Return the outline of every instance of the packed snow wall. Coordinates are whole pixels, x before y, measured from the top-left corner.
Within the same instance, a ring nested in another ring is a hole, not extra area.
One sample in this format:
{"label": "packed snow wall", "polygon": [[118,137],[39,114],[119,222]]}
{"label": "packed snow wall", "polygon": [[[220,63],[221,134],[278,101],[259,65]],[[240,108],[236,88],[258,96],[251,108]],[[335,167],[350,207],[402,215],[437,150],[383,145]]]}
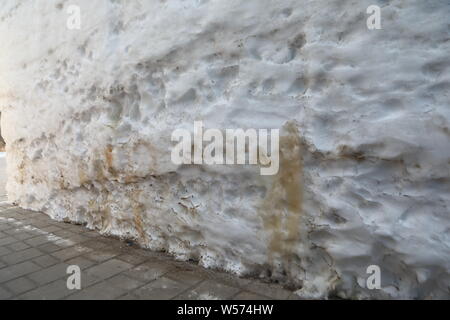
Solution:
{"label": "packed snow wall", "polygon": [[[5,147],[5,143],[3,137],[2,139],[1,130],[1,124],[0,127],[0,152],[3,152]],[[0,125],[1,123],[1,112],[0,114]]]}
{"label": "packed snow wall", "polygon": [[[55,219],[84,223],[102,233],[134,239],[151,250],[165,250],[180,259],[193,259],[206,267],[219,268],[242,275],[266,277],[296,287],[303,297],[324,297],[335,295],[346,298],[429,298],[450,297],[450,178],[450,59],[450,9],[449,0],[357,0],[273,0],[69,1],[5,0],[0,8],[0,85],[1,129],[7,144],[8,199],[22,207],[45,212]],[[195,121],[203,121],[205,127],[223,130],[230,128],[280,129],[280,167],[277,176],[262,176],[257,165],[177,165],[171,160],[172,132],[180,128],[191,130]],[[381,29],[369,29],[367,8],[372,5],[381,7]],[[367,288],[368,267],[375,265],[381,270],[381,289]]]}

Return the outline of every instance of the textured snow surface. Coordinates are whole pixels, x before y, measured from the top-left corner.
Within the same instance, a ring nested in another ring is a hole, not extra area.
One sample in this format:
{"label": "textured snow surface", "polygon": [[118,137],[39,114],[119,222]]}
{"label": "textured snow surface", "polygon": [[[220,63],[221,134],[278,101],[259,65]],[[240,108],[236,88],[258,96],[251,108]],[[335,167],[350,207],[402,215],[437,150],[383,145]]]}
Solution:
{"label": "textured snow surface", "polygon": [[[55,219],[81,222],[102,232],[135,239],[152,250],[166,250],[180,259],[193,259],[207,267],[221,268],[238,274],[268,277],[296,287],[301,296],[425,298],[450,297],[450,96],[450,2],[446,0],[357,0],[278,0],[69,1],[81,7],[81,30],[66,29],[68,3],[55,1],[5,0],[0,7],[0,97],[2,133],[7,144],[8,199],[25,208],[44,211]],[[195,120],[202,120],[207,128],[282,128],[280,174],[262,178],[258,166],[174,166],[170,160],[172,130],[179,128],[191,129]],[[366,8],[374,3],[382,8],[382,30],[368,30]],[[367,266],[380,265],[382,290],[366,290]]]}
{"label": "textured snow surface", "polygon": [[[1,158],[1,153],[4,152],[5,144],[4,140],[1,135],[1,124],[0,127],[0,156]],[[0,124],[1,122],[1,112],[0,114]]]}

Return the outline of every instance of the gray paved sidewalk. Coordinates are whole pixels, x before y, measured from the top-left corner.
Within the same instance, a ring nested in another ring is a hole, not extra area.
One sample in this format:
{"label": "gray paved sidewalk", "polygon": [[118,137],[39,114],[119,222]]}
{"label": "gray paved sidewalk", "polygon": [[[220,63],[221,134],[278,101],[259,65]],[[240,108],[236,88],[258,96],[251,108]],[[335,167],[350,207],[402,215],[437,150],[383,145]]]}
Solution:
{"label": "gray paved sidewalk", "polygon": [[[0,194],[0,299],[188,299],[297,299],[296,295],[278,285],[265,283],[259,280],[239,278],[225,273],[204,269],[192,263],[176,261],[170,256],[141,249],[133,244],[102,236],[81,226],[53,221],[47,215],[18,208],[1,201],[5,195]],[[67,267],[71,265],[78,265],[81,270],[81,290],[67,290]]]}

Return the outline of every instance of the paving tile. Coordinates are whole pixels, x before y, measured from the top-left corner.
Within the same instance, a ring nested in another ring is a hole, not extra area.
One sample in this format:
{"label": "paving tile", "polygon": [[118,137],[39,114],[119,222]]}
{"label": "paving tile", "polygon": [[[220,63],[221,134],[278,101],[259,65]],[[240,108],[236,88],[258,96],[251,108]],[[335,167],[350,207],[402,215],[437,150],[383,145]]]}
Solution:
{"label": "paving tile", "polygon": [[[80,234],[76,234],[76,235],[65,237],[63,238],[72,242],[82,244],[84,242],[90,240],[90,238],[83,236],[85,235]],[[81,234],[81,231],[77,231],[80,232]]]}
{"label": "paving tile", "polygon": [[68,248],[74,246],[76,243],[72,241],[67,239],[62,239],[61,237],[61,239],[54,242],[54,244],[59,246],[63,248]]}
{"label": "paving tile", "polygon": [[19,207],[14,207],[13,209],[15,213],[20,214],[18,215],[29,216],[33,214],[39,214],[35,212],[30,210],[23,209]]}
{"label": "paving tile", "polygon": [[95,284],[103,281],[103,279],[98,278],[91,275],[85,272],[85,270],[83,270],[81,274],[81,285],[82,289],[88,288],[89,287]]}
{"label": "paving tile", "polygon": [[86,258],[81,256],[79,256],[71,259],[65,262],[69,265],[75,265],[79,266],[81,270],[87,269],[88,268],[92,266],[97,264],[97,263]]}
{"label": "paving tile", "polygon": [[46,243],[44,244],[39,246],[36,248],[45,253],[52,253],[63,249],[64,248],[53,243]]}
{"label": "paving tile", "polygon": [[6,234],[8,234],[8,232],[7,231],[15,227],[11,225],[0,221],[0,231],[1,231]]}
{"label": "paving tile", "polygon": [[69,222],[60,222],[59,225],[61,228],[69,230],[69,229],[73,228],[74,224],[73,224]]}
{"label": "paving tile", "polygon": [[41,269],[41,267],[34,263],[29,261],[28,261],[21,263],[11,266],[6,267],[2,269],[0,269],[0,283],[6,282],[13,279],[18,278],[25,275],[36,271]]}
{"label": "paving tile", "polygon": [[105,282],[100,282],[88,288],[81,290],[71,295],[66,299],[71,300],[109,300],[117,298],[121,296],[126,293],[126,290],[115,287]]}
{"label": "paving tile", "polygon": [[45,268],[52,266],[60,262],[59,260],[47,254],[42,256],[41,256],[34,259],[32,261],[42,267]]}
{"label": "paving tile", "polygon": [[270,284],[258,281],[254,281],[249,284],[246,288],[247,290],[255,293],[264,292],[264,295],[269,297],[270,298],[280,300],[284,300],[288,298],[291,294],[291,291],[284,289],[282,286],[274,284]]}
{"label": "paving tile", "polygon": [[84,255],[87,258],[94,261],[99,262],[103,262],[107,260],[109,260],[115,257],[119,254],[119,252],[111,250],[103,249],[105,250],[97,250]]}
{"label": "paving tile", "polygon": [[37,272],[28,275],[29,278],[35,282],[40,285],[43,285],[62,278],[66,278],[68,277],[67,273],[67,269],[68,265],[64,263],[60,263],[53,266],[46,268],[43,269]]}
{"label": "paving tile", "polygon": [[50,221],[50,217],[47,215],[40,212],[31,211],[23,209],[19,209],[19,210],[23,210],[23,214],[26,215],[30,216],[30,219],[34,221],[38,221],[42,220],[46,221],[44,220]]}
{"label": "paving tile", "polygon": [[31,224],[35,227],[39,229],[50,226],[49,221],[35,220],[36,221],[32,221]]}
{"label": "paving tile", "polygon": [[75,236],[76,234],[70,231],[63,229],[62,230],[53,232],[52,234],[56,235],[57,236],[62,238],[66,238],[71,236]]}
{"label": "paving tile", "polygon": [[91,249],[96,250],[102,249],[106,247],[107,245],[106,243],[97,241],[98,240],[89,240],[85,242],[84,241],[83,246],[84,246]]}
{"label": "paving tile", "polygon": [[41,228],[41,230],[48,233],[52,233],[58,231],[62,230],[61,229],[60,227],[54,225],[51,225]]}
{"label": "paving tile", "polygon": [[85,246],[75,246],[67,248],[54,252],[51,255],[58,259],[62,261],[65,261],[73,258],[87,253],[91,251],[92,251],[92,249],[84,247]]}
{"label": "paving tile", "polygon": [[29,248],[31,247],[27,244],[23,242],[17,242],[10,245],[8,245],[8,249],[9,248],[13,251],[21,251]]}
{"label": "paving tile", "polygon": [[17,298],[20,300],[57,300],[62,299],[73,293],[73,291],[69,290],[65,280],[59,280],[37,288],[22,295]]}
{"label": "paving tile", "polygon": [[110,247],[116,247],[122,245],[122,242],[118,239],[114,238],[110,238],[103,236],[97,239],[97,240],[104,243]]}
{"label": "paving tile", "polygon": [[115,258],[126,262],[132,265],[136,266],[143,263],[149,259],[139,254],[134,253],[124,253],[126,254],[121,254]]}
{"label": "paving tile", "polygon": [[[0,299],[118,299],[122,300],[133,299],[226,299],[249,300],[278,299],[299,299],[296,295],[280,286],[259,281],[239,278],[229,274],[205,269],[191,263],[176,261],[168,255],[139,248],[114,238],[107,238],[95,231],[89,230],[79,225],[67,224],[51,220],[47,215],[17,208],[5,207],[0,202]],[[81,278],[82,290],[74,291],[67,290],[67,269],[68,265],[77,265],[82,269]]]}
{"label": "paving tile", "polygon": [[86,231],[88,232],[84,232],[84,236],[85,236],[92,239],[93,238],[98,238],[102,236],[97,232],[95,231]]}
{"label": "paving tile", "polygon": [[192,270],[186,271],[178,270],[178,271],[167,273],[165,276],[169,278],[186,284],[191,286],[195,285],[206,279],[202,276],[202,275],[195,271],[190,271]]}
{"label": "paving tile", "polygon": [[144,285],[145,283],[135,279],[122,274],[119,274],[109,279],[105,280],[105,282],[114,287],[121,288],[119,289],[124,289],[125,291],[129,291],[137,288]]}
{"label": "paving tile", "polygon": [[3,233],[14,237],[14,236],[23,232],[24,230],[21,228],[16,227],[18,226],[14,226],[14,227],[7,230],[2,231]]}
{"label": "paving tile", "polygon": [[76,234],[79,234],[84,230],[86,229],[84,227],[79,225],[70,224],[67,226],[65,226],[65,229],[72,232]]}
{"label": "paving tile", "polygon": [[139,300],[139,297],[131,293],[128,293],[124,295],[119,297],[119,298],[116,299],[118,300]]}
{"label": "paving tile", "polygon": [[2,216],[6,218],[13,219],[13,220],[9,220],[12,222],[14,220],[14,223],[15,222],[22,221],[25,217],[22,215],[16,212],[16,208],[11,208],[7,210],[6,211],[6,215],[3,211],[2,214]]}
{"label": "paving tile", "polygon": [[11,212],[13,214],[14,214],[13,212],[14,208],[3,208],[2,206],[1,217],[5,218],[10,217]]}
{"label": "paving tile", "polygon": [[43,255],[44,254],[40,251],[34,248],[30,248],[22,251],[16,252],[15,252],[11,254],[0,257],[2,261],[9,265],[17,264],[18,263],[29,260],[36,257]]}
{"label": "paving tile", "polygon": [[136,297],[136,299],[143,300],[168,300],[173,298],[185,291],[189,286],[186,285],[168,278],[162,277],[132,292],[132,295]]}
{"label": "paving tile", "polygon": [[20,277],[20,278],[13,280],[9,282],[5,283],[5,288],[6,286],[9,290],[11,292],[15,295],[18,295],[36,288],[36,284],[27,278],[25,277]]}
{"label": "paving tile", "polygon": [[5,255],[9,254],[13,252],[10,248],[9,250],[6,246],[0,246],[0,257],[4,256]]}
{"label": "paving tile", "polygon": [[21,241],[33,238],[37,236],[38,236],[38,234],[37,232],[29,231],[19,230],[12,236],[18,240],[22,240]]}
{"label": "paving tile", "polygon": [[31,246],[35,247],[49,242],[49,236],[47,235],[42,235],[29,239],[23,241]]}
{"label": "paving tile", "polygon": [[91,276],[100,279],[106,279],[131,268],[133,266],[118,259],[112,259],[90,268],[86,270],[86,273]]}
{"label": "paving tile", "polygon": [[142,281],[147,282],[154,280],[162,276],[171,271],[164,263],[160,262],[148,262],[133,268],[123,274]]}
{"label": "paving tile", "polygon": [[6,245],[11,244],[18,241],[16,238],[10,236],[0,239],[0,246],[2,246]]}
{"label": "paving tile", "polygon": [[5,289],[1,287],[0,288],[0,300],[5,300],[10,298],[14,295],[12,293]]}
{"label": "paving tile", "polygon": [[2,216],[5,217],[10,217],[17,214],[16,209],[17,211],[17,207],[8,207],[10,208],[6,208],[2,210]]}
{"label": "paving tile", "polygon": [[178,299],[195,300],[223,300],[230,299],[235,295],[241,290],[239,288],[233,287],[211,280],[206,280],[201,283],[197,286],[191,290],[176,298]]}
{"label": "paving tile", "polygon": [[[13,208],[13,205],[9,204],[7,201],[7,200],[2,201],[4,202],[0,201],[0,208],[5,209]],[[2,195],[2,197],[7,197],[4,195]]]}
{"label": "paving tile", "polygon": [[269,298],[262,295],[261,295],[246,291],[244,291],[237,294],[237,295],[233,297],[233,300],[270,300]]}

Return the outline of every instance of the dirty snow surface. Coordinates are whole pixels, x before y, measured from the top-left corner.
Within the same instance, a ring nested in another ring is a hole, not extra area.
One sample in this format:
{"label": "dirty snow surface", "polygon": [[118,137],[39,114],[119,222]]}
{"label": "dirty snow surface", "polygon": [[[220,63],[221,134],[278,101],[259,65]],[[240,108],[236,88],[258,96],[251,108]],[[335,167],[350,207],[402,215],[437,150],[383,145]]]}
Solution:
{"label": "dirty snow surface", "polygon": [[[70,1],[81,9],[81,29],[68,29],[68,2],[5,0],[0,8],[0,85],[1,127],[7,146],[9,200],[27,209],[41,210],[55,219],[84,223],[102,233],[131,238],[150,250],[166,250],[179,259],[193,259],[206,267],[223,269],[237,274],[269,278],[296,288],[302,297],[385,298],[450,298],[450,100],[450,9],[449,0],[382,0],[273,0]],[[191,129],[195,120],[201,120],[207,128],[233,128],[280,129],[280,170],[276,176],[261,176],[258,166],[231,165],[227,166],[175,165],[170,159],[172,131],[178,128]],[[381,6],[382,30],[367,29],[367,6],[374,4]],[[381,269],[381,290],[369,290],[367,268],[374,265]]]}

